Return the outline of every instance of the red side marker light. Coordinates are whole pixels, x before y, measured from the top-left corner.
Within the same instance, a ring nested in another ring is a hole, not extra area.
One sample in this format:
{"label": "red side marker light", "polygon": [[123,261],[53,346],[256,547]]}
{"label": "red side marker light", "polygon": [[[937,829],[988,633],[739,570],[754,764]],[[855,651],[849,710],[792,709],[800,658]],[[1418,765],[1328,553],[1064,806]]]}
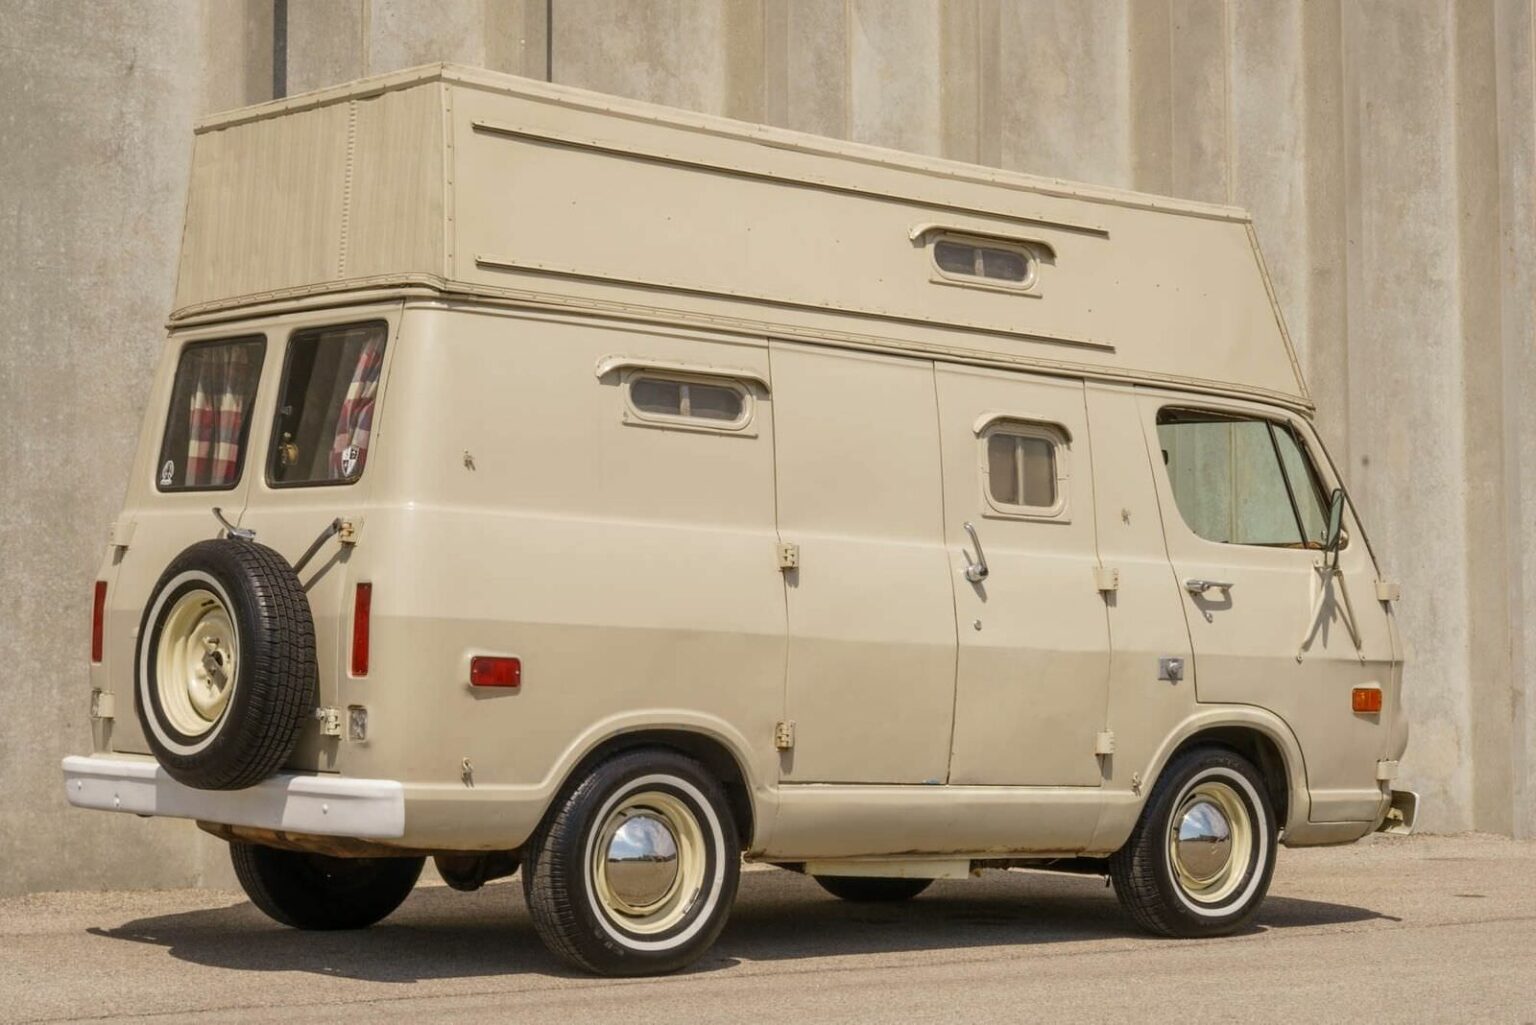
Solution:
{"label": "red side marker light", "polygon": [[482,687],[519,688],[521,683],[521,668],[520,659],[511,657],[474,656],[471,661],[470,672],[470,681],[473,686]]}
{"label": "red side marker light", "polygon": [[1355,713],[1380,713],[1382,709],[1382,690],[1374,687],[1357,687],[1352,690],[1352,708]]}
{"label": "red side marker light", "polygon": [[356,585],[352,631],[351,675],[355,677],[365,677],[369,669],[370,626],[372,585],[366,581]]}
{"label": "red side marker light", "polygon": [[91,662],[99,664],[103,661],[104,647],[104,623],[105,603],[107,591],[107,582],[99,580],[95,582],[94,589],[91,642]]}

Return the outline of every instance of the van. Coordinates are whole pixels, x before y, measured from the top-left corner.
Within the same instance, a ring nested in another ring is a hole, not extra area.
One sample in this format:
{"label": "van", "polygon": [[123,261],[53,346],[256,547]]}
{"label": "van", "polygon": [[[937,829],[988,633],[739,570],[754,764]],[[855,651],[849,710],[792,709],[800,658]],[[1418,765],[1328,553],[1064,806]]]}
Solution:
{"label": "van", "polygon": [[189,819],[226,842],[250,899],[277,922],[303,929],[364,928],[399,906],[431,856],[447,884],[467,891],[519,871],[536,930],[558,956],[592,973],[647,974],[684,967],[711,946],[727,918],[743,860],[805,873],[846,901],[897,901],[991,868],[1103,874],[1140,927],[1180,938],[1231,933],[1255,917],[1281,846],[1337,844],[1413,826],[1417,797],[1391,788],[1406,741],[1396,598],[1313,422],[1314,411],[1245,213],[1222,207],[1035,178],[756,126],[471,69],[432,65],[217,116],[197,126],[176,299],[126,492],[96,581],[90,673],[93,752],[63,761],[68,801],[85,808]]}

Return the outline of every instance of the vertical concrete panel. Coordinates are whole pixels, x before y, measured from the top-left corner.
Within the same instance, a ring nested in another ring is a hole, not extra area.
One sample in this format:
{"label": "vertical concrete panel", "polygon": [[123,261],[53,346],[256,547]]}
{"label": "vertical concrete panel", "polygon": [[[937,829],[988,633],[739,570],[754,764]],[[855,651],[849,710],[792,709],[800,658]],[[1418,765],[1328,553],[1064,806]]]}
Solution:
{"label": "vertical concrete panel", "polygon": [[901,3],[887,3],[882,0],[848,0],[848,24],[850,96],[849,107],[849,136],[853,140],[937,156],[944,147],[939,84],[941,51],[942,13],[939,0],[911,0]]}
{"label": "vertical concrete panel", "polygon": [[1344,469],[1348,481],[1353,482],[1347,427],[1349,385],[1347,276],[1348,258],[1347,146],[1345,137],[1344,68],[1342,41],[1342,15],[1338,0],[1306,0],[1301,10],[1304,148],[1301,173],[1305,191],[1305,243],[1307,254],[1304,288],[1305,301],[1304,324],[1291,319],[1291,329],[1301,337],[1301,359],[1311,393],[1318,406],[1317,425],[1332,454]]}
{"label": "vertical concrete panel", "polygon": [[1472,816],[1476,828],[1505,833],[1511,832],[1512,742],[1509,589],[1502,584],[1508,577],[1505,511],[1503,358],[1500,330],[1499,145],[1497,120],[1486,114],[1496,109],[1494,17],[1492,0],[1465,0],[1455,6],[1455,146],[1458,187],[1457,241],[1460,330],[1465,371],[1465,454],[1468,593],[1468,698],[1472,749],[1478,753],[1472,769]]}
{"label": "vertical concrete panel", "polygon": [[322,88],[363,76],[369,67],[368,40],[369,0],[287,0],[288,28],[288,91],[290,95]]}
{"label": "vertical concrete panel", "polygon": [[485,0],[485,63],[488,68],[537,79],[546,79],[548,75],[548,5],[546,0]]}
{"label": "vertical concrete panel", "polygon": [[1127,54],[1128,13],[1122,2],[1079,3],[1075,0],[1023,0],[1002,4],[998,36],[999,42],[997,107],[1001,138],[1000,165],[1036,174],[1122,186],[1133,184],[1130,120],[1130,75]]}
{"label": "vertical concrete panel", "polygon": [[775,84],[766,87],[768,94],[776,97],[778,113],[769,118],[770,123],[832,137],[846,137],[848,131],[847,108],[849,91],[847,17],[843,0],[781,0],[765,4],[765,33],[774,25],[775,35],[765,38],[765,53],[772,55],[766,59],[777,63]]}
{"label": "vertical concrete panel", "polygon": [[1128,11],[1128,52],[1130,137],[1133,187],[1143,191],[1169,195],[1173,189],[1172,152],[1172,92],[1171,50],[1172,14],[1169,0],[1130,0]]}
{"label": "vertical concrete panel", "polygon": [[1172,194],[1187,198],[1216,203],[1231,202],[1229,163],[1231,153],[1227,88],[1229,51],[1226,0],[1172,0],[1170,28],[1170,161]]}
{"label": "vertical concrete panel", "polygon": [[0,895],[63,887],[176,886],[202,881],[207,848],[190,823],[156,822],[70,810],[63,799],[59,760],[91,748],[84,687],[91,584],[104,548],[104,531],[118,510],[171,294],[190,153],[190,126],[203,100],[201,8],[175,0],[119,5],[37,0],[7,4],[0,47],[0,150],[0,353],[0,604],[0,870]]}
{"label": "vertical concrete panel", "polygon": [[1464,829],[1472,826],[1470,760],[1473,754],[1467,705],[1468,643],[1463,365],[1456,249],[1457,183],[1454,124],[1454,24],[1447,8],[1373,0],[1346,5],[1343,29],[1357,161],[1349,199],[1358,214],[1350,241],[1350,431],[1357,496],[1387,559],[1386,572],[1401,580],[1405,597],[1397,609],[1416,656],[1407,671],[1405,703],[1415,725],[1403,782],[1426,793],[1426,829]]}
{"label": "vertical concrete panel", "polygon": [[552,48],[551,71],[553,81],[708,113],[727,114],[730,106],[730,50],[727,45],[728,15],[726,0],[658,0],[642,4],[615,4],[605,0],[554,0],[551,17]]}
{"label": "vertical concrete panel", "polygon": [[[940,33],[940,112],[942,127],[941,154],[947,158],[980,164],[997,164],[1000,149],[995,126],[982,126],[982,104],[984,96],[996,103],[997,5],[988,1],[985,17],[978,0],[953,0],[942,7]],[[991,23],[991,33],[984,33],[983,18]]]}
{"label": "vertical concrete panel", "polygon": [[1235,4],[1227,12],[1231,42],[1229,141],[1230,145],[1231,199],[1253,212],[1256,231],[1270,271],[1285,321],[1310,384],[1308,294],[1309,270],[1317,258],[1309,249],[1307,234],[1304,75],[1301,0],[1274,0],[1265,4]]}
{"label": "vertical concrete panel", "polygon": [[364,16],[368,42],[367,67],[370,74],[387,72],[433,62],[452,62],[480,65],[486,62],[486,0],[367,0]]}
{"label": "vertical concrete panel", "polygon": [[203,62],[203,109],[208,112],[221,111],[263,102],[272,98],[273,74],[273,0],[203,0],[202,18]]}
{"label": "vertical concrete panel", "polygon": [[1536,391],[1536,225],[1536,17],[1531,0],[1495,0],[1494,11],[1495,120],[1498,138],[1499,340],[1503,381],[1504,577],[1494,575],[1487,586],[1504,586],[1509,619],[1510,667],[1510,823],[1515,836],[1536,837],[1536,657],[1536,490],[1536,405],[1530,398]]}

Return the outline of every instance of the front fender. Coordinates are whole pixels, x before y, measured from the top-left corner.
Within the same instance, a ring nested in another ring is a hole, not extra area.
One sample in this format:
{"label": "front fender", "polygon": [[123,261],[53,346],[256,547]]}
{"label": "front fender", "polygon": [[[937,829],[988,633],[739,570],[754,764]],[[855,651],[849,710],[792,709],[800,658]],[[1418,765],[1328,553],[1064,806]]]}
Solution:
{"label": "front fender", "polygon": [[1146,802],[1168,764],[1179,749],[1202,734],[1224,729],[1242,729],[1257,732],[1274,743],[1284,765],[1288,798],[1288,812],[1284,827],[1288,833],[1294,828],[1305,829],[1308,822],[1311,805],[1303,755],[1297,738],[1287,723],[1274,713],[1255,705],[1199,706],[1173,728],[1153,752],[1140,772],[1140,791],[1132,801],[1107,801],[1093,843],[1094,850],[1111,851],[1119,849],[1129,837]]}

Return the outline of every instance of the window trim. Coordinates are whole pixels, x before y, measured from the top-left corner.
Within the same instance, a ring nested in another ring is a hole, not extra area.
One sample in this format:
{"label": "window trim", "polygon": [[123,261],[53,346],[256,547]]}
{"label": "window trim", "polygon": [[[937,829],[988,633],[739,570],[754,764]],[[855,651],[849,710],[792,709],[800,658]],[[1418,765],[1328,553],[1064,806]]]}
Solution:
{"label": "window trim", "polygon": [[[1049,522],[1070,522],[1070,455],[1071,433],[1064,425],[1051,421],[1010,413],[983,414],[973,427],[978,443],[978,475],[983,501],[983,515],[988,517]],[[1054,470],[1055,500],[1051,506],[1016,505],[999,501],[993,496],[988,448],[991,438],[1000,434],[1011,437],[1034,438],[1047,441],[1051,445]]]}
{"label": "window trim", "polygon": [[[1265,424],[1271,445],[1270,450],[1278,467],[1300,541],[1267,543],[1238,541],[1220,541],[1201,534],[1191,525],[1178,501],[1169,467],[1161,458],[1163,479],[1181,522],[1190,535],[1205,543],[1222,546],[1314,554],[1322,549],[1320,544],[1308,538],[1305,523],[1300,511],[1295,488],[1279,447],[1277,432],[1284,431],[1290,434],[1305,462],[1311,480],[1306,483],[1316,491],[1319,500],[1330,492],[1319,470],[1319,464],[1303,434],[1289,417],[1246,410],[1171,403],[1157,408],[1154,418],[1154,429],[1163,426],[1163,416],[1168,413],[1187,413],[1206,418],[1203,422],[1251,422]],[[1348,547],[1347,531],[1340,551]]]}
{"label": "window trim", "polygon": [[[262,379],[265,373],[269,339],[265,332],[253,332],[247,334],[194,339],[184,342],[178,351],[167,394],[164,400],[159,434],[160,444],[156,451],[156,457],[151,466],[151,487],[158,494],[210,493],[234,491],[242,485],[246,458],[250,447],[257,402],[260,397]],[[165,461],[165,447],[170,425],[177,384],[184,359],[189,351],[196,348],[245,343],[260,342],[260,358],[256,368],[256,388],[252,395],[251,406],[243,424],[234,477],[230,483],[221,485],[186,485],[165,487],[160,484],[160,473]]]}
{"label": "window trim", "polygon": [[337,330],[376,327],[384,328],[384,347],[380,359],[379,389],[375,399],[375,412],[381,407],[387,375],[387,363],[392,347],[391,326],[385,318],[371,318],[366,320],[304,325],[290,329],[286,339],[283,364],[273,397],[272,416],[263,463],[264,469],[263,479],[266,487],[272,490],[283,490],[325,487],[349,487],[358,483],[366,472],[371,460],[365,460],[362,468],[352,477],[347,478],[297,482],[276,482],[272,475],[273,465],[278,450],[276,441],[282,417],[282,402],[293,355],[295,340],[301,335]]}
{"label": "window trim", "polygon": [[[756,433],[751,429],[755,416],[755,396],[751,387],[742,380],[727,376],[686,372],[660,366],[632,364],[621,377],[620,386],[622,393],[624,423],[634,426],[657,427],[752,437]],[[703,385],[725,389],[734,392],[741,399],[741,414],[734,420],[728,421],[689,416],[661,414],[641,409],[634,401],[632,393],[633,384],[643,380],[670,382],[682,385]]]}

